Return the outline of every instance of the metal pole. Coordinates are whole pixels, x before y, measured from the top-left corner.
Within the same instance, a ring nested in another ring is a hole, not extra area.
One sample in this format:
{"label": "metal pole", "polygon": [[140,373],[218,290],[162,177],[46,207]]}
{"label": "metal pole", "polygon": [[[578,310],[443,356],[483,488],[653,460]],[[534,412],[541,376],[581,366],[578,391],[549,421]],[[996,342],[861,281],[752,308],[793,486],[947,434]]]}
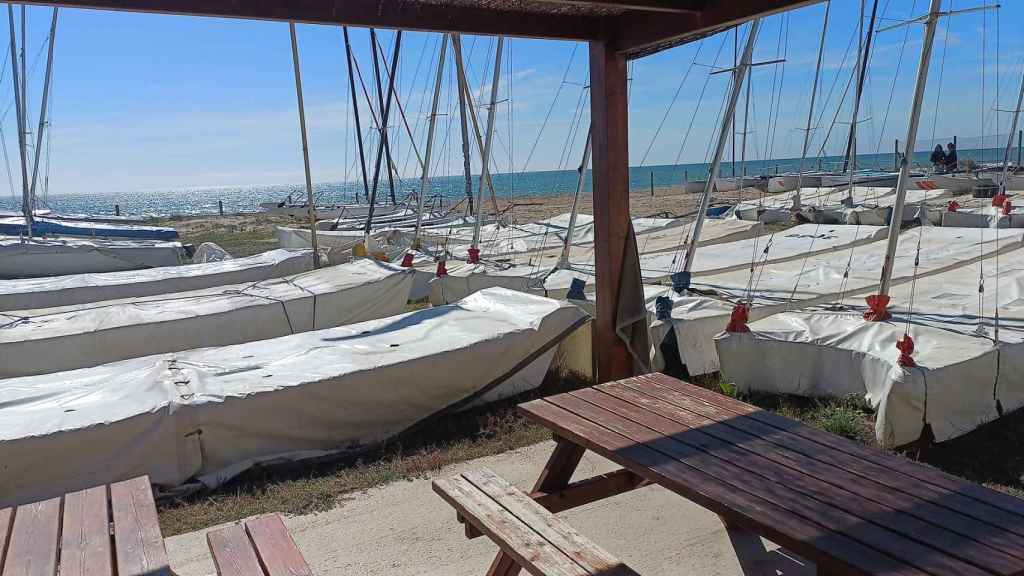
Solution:
{"label": "metal pole", "polygon": [[356,127],[356,132],[365,198],[369,203],[369,187],[364,148],[357,95],[354,79],[353,66],[353,56],[347,27],[342,27],[346,51],[348,75],[349,80],[353,111]]}
{"label": "metal pole", "polygon": [[[385,156],[388,168],[387,173],[389,188],[389,195],[392,205],[397,204],[395,191],[393,163],[390,146],[390,140],[388,132],[388,127],[382,123],[379,127],[380,131],[380,137],[383,141]],[[378,108],[382,110],[386,104],[382,100],[383,92],[381,85],[380,67],[375,65],[374,69],[375,77],[376,89],[378,97]],[[375,63],[377,60],[377,55],[378,51],[380,55],[380,60],[387,68],[386,57],[374,34],[370,34],[373,36],[371,49],[374,53]],[[400,34],[397,34],[394,49],[397,52],[400,42]],[[395,74],[397,74],[397,56],[395,58],[396,64]],[[390,90],[388,94],[389,100],[392,96]],[[390,107],[390,100],[386,103]]]}
{"label": "metal pole", "polygon": [[1013,117],[1003,160],[1001,184],[1001,191],[1005,193],[1006,187],[1006,183],[1008,174],[1010,153],[1013,142],[1013,132],[1017,130],[1019,117],[1022,105],[1024,105],[1024,74],[1022,74],[1020,89],[1016,106],[1014,110]]}
{"label": "metal pole", "polygon": [[[365,236],[368,238],[372,228],[373,215],[375,210],[377,188],[378,188],[381,163],[383,157],[385,138],[379,138],[372,185],[369,202],[367,218],[365,226]],[[381,113],[379,127],[387,126],[391,107],[390,105],[396,79],[396,75],[392,75],[388,84],[388,95],[386,99],[380,99],[385,105]],[[402,30],[397,30],[395,49],[392,56],[393,68],[397,68],[397,58],[399,53]],[[375,70],[375,76],[379,76],[379,67],[377,55],[377,50],[372,50]],[[371,46],[376,43],[376,29],[370,28]]]}
{"label": "metal pole", "polygon": [[421,182],[415,231],[412,246],[413,251],[420,248],[420,237],[425,198],[430,188],[429,172],[432,148],[437,116],[437,112],[444,69],[448,38],[448,34],[443,34],[436,75],[430,119],[429,120],[425,156],[423,160]]}
{"label": "metal pole", "polygon": [[315,268],[320,268],[316,220],[316,208],[310,170],[307,135],[302,88],[300,64],[295,23],[289,22],[290,35],[299,117],[307,196],[307,207],[311,237],[311,245],[314,255],[314,264]]}
{"label": "metal pole", "polygon": [[51,21],[47,60],[41,106],[40,110],[31,182],[30,187],[30,197],[34,198],[38,176],[40,155],[42,150],[43,133],[45,128],[49,94],[52,80],[52,70],[55,36],[58,13],[58,8],[54,7]]}
{"label": "metal pole", "polygon": [[[468,127],[466,94],[461,87],[461,75],[457,80],[460,118],[461,138],[464,174],[464,190],[467,200],[470,213],[474,214],[476,218],[480,218],[481,206],[475,206],[472,189],[472,179],[470,149]],[[458,34],[452,34],[452,47],[457,69],[460,69],[461,44],[457,49],[456,45],[460,38]]]}
{"label": "metal pole", "polygon": [[[588,127],[588,130],[583,158],[580,165],[576,192],[574,196],[568,225],[561,255],[557,268],[564,268],[568,266],[570,253],[579,207],[579,201],[583,191],[585,183],[585,176],[589,164],[592,151],[592,132]],[[652,184],[653,182],[653,171],[652,173]]]}
{"label": "metal pole", "polygon": [[760,18],[752,21],[742,59],[732,72],[733,83],[725,113],[720,128],[712,163],[710,167],[693,232],[687,248],[684,263],[683,272],[690,272],[713,189],[719,171],[726,142],[732,125],[738,98],[751,63],[753,49],[760,23]]}
{"label": "metal pole", "polygon": [[1022,149],[1024,149],[1024,130],[1018,130],[1018,145],[1017,164],[1017,168],[1020,169],[1022,168]]}
{"label": "metal pole", "polygon": [[[862,34],[863,49],[859,57],[858,80],[857,80],[850,131],[847,144],[846,157],[844,161],[843,172],[856,170],[856,135],[860,104],[862,96],[876,19],[878,0],[874,0],[866,38]],[[863,1],[862,3],[860,25],[863,31]]]}
{"label": "metal pole", "polygon": [[18,128],[20,155],[22,173],[23,189],[22,208],[24,216],[26,233],[30,238],[33,234],[32,228],[34,220],[34,206],[32,201],[29,187],[28,178],[25,125],[26,120],[22,114],[23,110],[22,93],[17,62],[17,53],[13,5],[8,4],[9,20],[11,39],[10,47],[12,64],[12,83],[15,95],[15,104]]}
{"label": "metal pole", "polygon": [[899,144],[899,138],[895,139],[894,152],[894,171],[899,171],[899,161],[900,157]]}
{"label": "metal pole", "polygon": [[819,83],[822,62],[827,28],[829,20],[831,1],[827,1],[823,19],[822,30],[820,37],[814,78],[812,84],[812,91],[807,118],[798,174],[796,199],[795,206],[802,206],[800,199],[800,195],[802,188],[802,179],[805,167],[805,162],[811,139],[813,116],[816,100],[818,83]]}
{"label": "metal pole", "polygon": [[896,187],[896,197],[889,227],[887,249],[880,280],[879,295],[888,295],[890,287],[895,253],[898,243],[906,194],[906,187],[909,174],[910,152],[914,149],[925,90],[938,17],[942,0],[931,0],[930,10],[925,23],[925,32],[912,107],[907,134],[905,148],[909,153],[902,155]]}
{"label": "metal pole", "polygon": [[[500,80],[502,53],[504,37],[499,35],[497,39],[494,68],[491,86],[490,102],[488,108],[488,116],[483,149],[481,157],[482,165],[488,167],[487,171],[482,171],[480,179],[477,201],[482,206],[485,172],[489,176],[489,166],[496,115],[496,105]],[[474,233],[471,248],[478,248],[482,223],[483,218],[477,218],[474,224]],[[497,216],[497,207],[495,198],[495,207]],[[492,186],[492,196],[494,191]]]}

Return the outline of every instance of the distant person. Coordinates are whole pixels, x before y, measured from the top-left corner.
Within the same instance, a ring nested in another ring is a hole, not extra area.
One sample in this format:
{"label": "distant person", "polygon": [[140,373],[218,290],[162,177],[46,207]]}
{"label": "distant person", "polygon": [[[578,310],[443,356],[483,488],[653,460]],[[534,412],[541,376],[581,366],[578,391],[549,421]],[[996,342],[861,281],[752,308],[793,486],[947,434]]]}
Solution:
{"label": "distant person", "polygon": [[946,165],[946,155],[941,144],[937,144],[930,157],[930,161],[935,171],[941,171],[945,169]]}
{"label": "distant person", "polygon": [[958,165],[958,161],[956,149],[955,145],[952,141],[947,144],[946,160],[946,164],[947,170],[951,172],[956,171]]}

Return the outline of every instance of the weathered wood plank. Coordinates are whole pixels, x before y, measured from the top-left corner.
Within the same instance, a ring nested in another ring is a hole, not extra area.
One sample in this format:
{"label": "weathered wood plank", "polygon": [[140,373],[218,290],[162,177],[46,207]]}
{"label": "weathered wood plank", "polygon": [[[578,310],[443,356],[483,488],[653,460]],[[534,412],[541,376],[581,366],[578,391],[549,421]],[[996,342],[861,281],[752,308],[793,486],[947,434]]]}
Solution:
{"label": "weathered wood plank", "polygon": [[[945,473],[898,456],[891,455],[731,399],[720,400],[715,393],[666,377],[644,377],[644,384],[637,384],[633,381],[623,381],[622,384],[692,410],[701,410],[701,405],[710,408],[714,401],[726,406],[724,418],[728,425],[749,431],[764,439],[886,485],[891,489],[914,495],[1019,536],[1024,536],[1024,517],[992,502],[1016,498],[1000,494],[991,502],[976,499],[971,494],[977,491],[984,493],[994,492],[978,485],[971,490],[964,488],[953,489],[951,485],[967,485],[965,481],[959,480],[946,487],[927,481],[928,477],[937,478]],[[881,460],[875,460],[874,455],[884,455]]]}
{"label": "weathered wood plank", "polygon": [[14,508],[7,508],[5,509],[0,509],[0,574],[2,574],[10,533],[14,512]]}
{"label": "weathered wood plank", "polygon": [[[977,541],[886,506],[846,489],[825,482],[807,473],[797,462],[776,454],[777,459],[770,458],[771,446],[765,447],[766,453],[757,449],[756,438],[722,433],[729,439],[722,439],[712,432],[724,427],[680,410],[667,416],[596,389],[587,389],[571,393],[571,395],[684,444],[691,448],[725,461],[741,470],[738,475],[741,482],[753,485],[761,478],[790,489],[792,495],[815,507],[834,508],[862,520],[855,527],[863,534],[880,527],[879,536],[900,546],[898,550],[907,554],[903,558],[909,562],[919,562],[922,568],[929,568],[935,556],[950,556],[983,568],[995,574],[1012,575],[1017,573],[1024,560],[984,545]],[[838,530],[857,536],[837,525]],[[895,534],[892,538],[886,536],[890,530]],[[892,554],[896,550],[882,550]]]}
{"label": "weathered wood plank", "polygon": [[636,572],[626,566],[616,558],[581,535],[571,526],[543,508],[529,497],[489,470],[485,469],[462,474],[463,478],[492,499],[499,505],[532,529],[545,540],[593,574],[599,574],[603,576],[636,576]]}
{"label": "weathered wood plank", "polygon": [[60,568],[59,572],[61,576],[110,576],[114,574],[112,561],[107,486],[99,486],[65,495],[61,537]]}
{"label": "weathered wood plank", "polygon": [[52,576],[56,574],[60,518],[61,498],[57,497],[40,502],[22,505],[16,509],[9,539],[7,555],[2,576]]}
{"label": "weathered wood plank", "polygon": [[235,524],[224,528],[207,532],[207,543],[212,555],[218,576],[262,576],[264,573],[253,545],[244,527],[240,524]]}
{"label": "weathered wood plank", "polygon": [[784,417],[667,376],[658,374],[645,376],[645,379],[717,405],[739,414],[745,414],[776,428],[794,433],[807,439],[888,469],[898,471],[908,476],[973,500],[973,504],[983,510],[998,509],[1004,513],[1003,519],[1011,519],[1005,512],[1024,517],[1024,500],[969,482],[933,467],[894,454],[890,454],[874,448],[800,423]]}
{"label": "weathered wood plank", "polygon": [[[596,389],[646,408],[662,416],[693,425],[704,425],[706,432],[788,466],[794,467],[823,481],[848,490],[897,510],[948,529],[1024,560],[1024,537],[995,527],[947,506],[947,493],[940,489],[914,490],[920,483],[901,474],[875,465],[868,466],[850,456],[771,427],[745,416],[739,416],[673,391],[629,382],[623,382],[600,386]],[[988,555],[983,548],[978,553]],[[851,468],[862,472],[857,474]]]}
{"label": "weathered wood plank", "polygon": [[776,543],[812,561],[832,561],[837,574],[912,574],[920,576],[923,572],[814,522],[793,514],[769,500],[734,487],[702,471],[668,456],[652,448],[561,408],[544,399],[520,405],[521,412],[532,420],[557,432],[561,435],[681,495],[716,514],[727,515],[743,528],[754,530]]}
{"label": "weathered wood plank", "polygon": [[465,479],[460,477],[435,480],[433,484],[434,490],[470,522],[483,532],[520,566],[536,576],[589,576],[588,572],[552,545]]}
{"label": "weathered wood plank", "polygon": [[247,520],[244,525],[255,547],[256,553],[265,572],[269,576],[312,576],[312,572],[278,514],[270,514]]}
{"label": "weathered wood plank", "polygon": [[111,484],[110,489],[113,524],[115,556],[118,576],[167,576],[171,574],[162,535],[159,526],[156,508],[148,476],[145,476]]}

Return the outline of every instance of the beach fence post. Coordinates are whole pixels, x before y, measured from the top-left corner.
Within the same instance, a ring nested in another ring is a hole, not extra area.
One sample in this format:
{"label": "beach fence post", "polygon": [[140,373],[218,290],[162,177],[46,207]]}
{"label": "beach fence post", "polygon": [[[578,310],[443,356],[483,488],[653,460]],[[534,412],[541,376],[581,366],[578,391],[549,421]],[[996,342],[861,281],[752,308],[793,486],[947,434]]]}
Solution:
{"label": "beach fence post", "polygon": [[117,204],[115,204],[115,214],[116,216],[120,216],[120,206]]}
{"label": "beach fence post", "polygon": [[653,198],[655,194],[654,185],[654,174],[652,170],[650,173],[650,193]]}
{"label": "beach fence post", "polygon": [[1018,169],[1022,167],[1022,149],[1024,149],[1024,130],[1018,130],[1018,144],[1017,165]]}
{"label": "beach fence post", "polygon": [[224,214],[224,209],[223,200],[218,200],[218,205],[219,213],[222,217]]}
{"label": "beach fence post", "polygon": [[899,138],[895,139],[894,154],[894,171],[899,171]]}

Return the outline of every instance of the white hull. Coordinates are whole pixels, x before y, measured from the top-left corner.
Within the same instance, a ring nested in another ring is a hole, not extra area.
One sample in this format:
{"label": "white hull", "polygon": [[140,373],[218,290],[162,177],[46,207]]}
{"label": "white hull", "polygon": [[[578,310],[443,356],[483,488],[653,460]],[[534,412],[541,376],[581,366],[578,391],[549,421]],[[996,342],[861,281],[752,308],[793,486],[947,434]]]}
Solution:
{"label": "white hull", "polygon": [[991,185],[991,182],[987,180],[982,180],[964,175],[933,174],[935,175],[912,177],[908,180],[908,189],[929,190],[947,190],[954,194],[970,192],[978,184],[986,185]]}
{"label": "white hull", "polygon": [[0,236],[0,279],[33,278],[89,273],[99,273],[181,265],[186,257],[179,242],[95,240],[56,238],[45,239],[41,238],[25,239],[16,237]]}
{"label": "white hull", "polygon": [[158,485],[172,487],[196,479],[212,488],[259,462],[295,460],[368,449],[414,426],[467,406],[489,402],[538,387],[561,345],[574,332],[587,329],[585,314],[574,305],[493,289],[444,308],[421,310],[393,317],[251,343],[138,358],[77,371],[8,380],[0,390],[0,405],[6,406],[0,425],[0,456],[5,472],[0,478],[0,506],[44,498],[145,473]]}
{"label": "white hull", "polygon": [[19,360],[0,363],[0,379],[78,369],[141,356],[254,341],[378,318],[399,313],[405,307],[413,279],[409,270],[367,260],[261,282],[231,285],[180,293],[109,301],[56,308],[0,313],[0,323],[9,325],[0,334],[0,356]]}
{"label": "white hull", "polygon": [[199,264],[163,267],[134,271],[79,274],[28,279],[0,280],[0,311],[37,309],[90,303],[105,300],[139,297],[196,290],[218,286],[260,281],[298,273],[313,269],[312,251],[273,250],[249,257]]}

